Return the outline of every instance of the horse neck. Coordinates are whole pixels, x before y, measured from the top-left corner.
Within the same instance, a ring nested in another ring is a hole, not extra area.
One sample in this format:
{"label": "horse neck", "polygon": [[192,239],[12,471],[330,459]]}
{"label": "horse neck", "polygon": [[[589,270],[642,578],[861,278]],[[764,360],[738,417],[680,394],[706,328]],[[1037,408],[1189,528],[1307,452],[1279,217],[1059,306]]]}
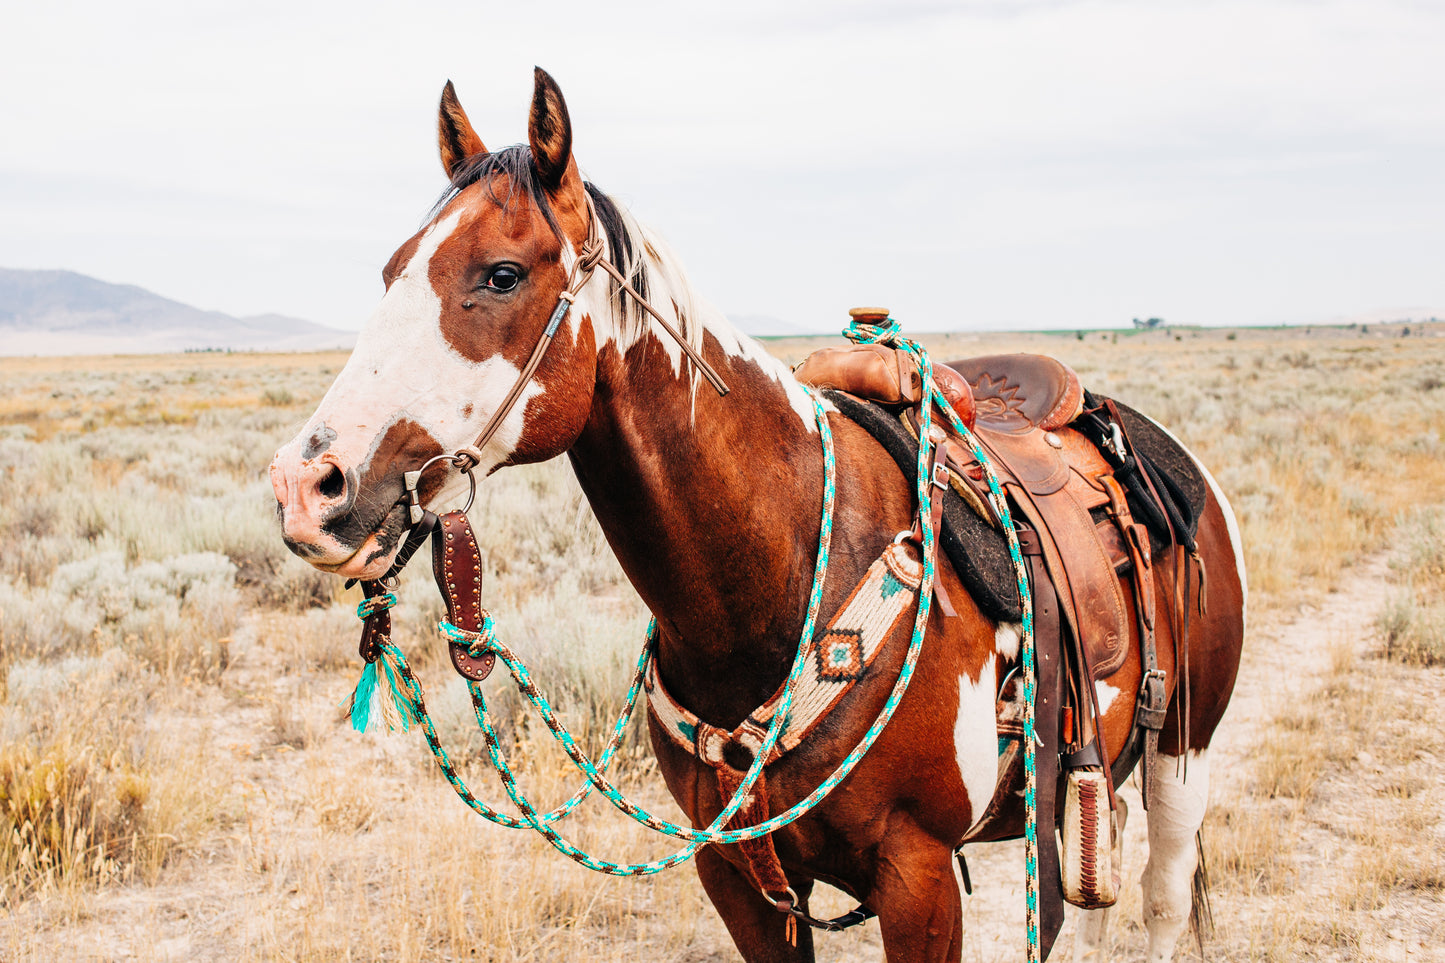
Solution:
{"label": "horse neck", "polygon": [[822,487],[821,447],[810,402],[784,365],[713,312],[699,311],[683,323],[703,326],[703,353],[729,383],[730,394],[720,398],[654,326],[631,344],[604,343],[599,353],[598,376],[590,420],[570,454],[576,473],[613,550],[660,626],[659,665],[664,684],[704,719],[735,725],[779,685],[794,657],[816,556]]}

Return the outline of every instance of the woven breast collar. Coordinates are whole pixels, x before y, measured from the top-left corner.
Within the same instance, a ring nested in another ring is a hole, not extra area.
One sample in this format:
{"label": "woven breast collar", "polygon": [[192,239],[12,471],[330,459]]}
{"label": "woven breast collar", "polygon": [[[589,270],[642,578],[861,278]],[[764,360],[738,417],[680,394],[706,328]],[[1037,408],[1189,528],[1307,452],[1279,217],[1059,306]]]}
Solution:
{"label": "woven breast collar", "polygon": [[[905,540],[887,546],[828,626],[811,641],[806,665],[795,691],[787,725],[767,761],[772,762],[802,742],[857,682],[866,676],[870,666],[899,622],[913,610],[924,571],[915,546]],[[724,754],[731,746],[745,751],[741,758],[749,761],[763,742],[784,693],[784,686],[731,732],[702,721],[667,692],[657,675],[657,659],[653,659],[643,682],[651,712],[673,742],[715,768],[736,768],[737,754],[729,764]]]}

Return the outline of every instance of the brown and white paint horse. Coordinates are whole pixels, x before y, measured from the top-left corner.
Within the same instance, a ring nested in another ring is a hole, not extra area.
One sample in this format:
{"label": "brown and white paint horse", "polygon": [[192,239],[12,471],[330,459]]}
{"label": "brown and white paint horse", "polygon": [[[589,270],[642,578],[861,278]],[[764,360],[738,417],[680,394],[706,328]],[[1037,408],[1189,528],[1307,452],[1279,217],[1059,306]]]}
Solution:
{"label": "brown and white paint horse", "polygon": [[[697,299],[669,249],[580,177],[572,152],[570,124],[560,89],[538,69],[527,144],[489,154],[447,84],[438,117],[441,160],[453,187],[428,224],[398,249],[383,272],[386,291],[349,361],[302,432],[277,453],[271,469],[285,540],[292,550],[324,571],[371,579],[389,570],[406,528],[402,472],[472,442],[514,381],[546,324],[588,229],[590,192],[612,259],[705,356],[733,390],[721,398],[699,379],[678,346],[594,273],[518,404],[485,449],[479,473],[567,454],[611,546],[660,627],[659,671],[667,689],[701,718],[729,730],[776,690],[791,664],[804,616],[818,540],[823,461],[810,402],[787,368]],[[1017,657],[1018,631],[983,617],[946,563],[939,569],[958,616],[933,615],[917,674],[893,721],[851,776],[806,817],[775,834],[775,846],[794,890],[804,902],[817,879],[842,888],[877,912],[889,960],[958,960],[961,947],[961,903],[951,858],[992,797],[998,768],[994,705],[1000,666]],[[1244,588],[1238,534],[1228,505],[1214,483],[1197,540],[1208,574],[1208,611],[1191,629],[1192,702],[1187,730],[1171,715],[1161,740],[1160,785],[1149,819],[1150,858],[1143,882],[1150,960],[1168,960],[1189,916],[1195,833],[1203,818],[1208,784],[1207,747],[1232,690],[1242,634]],[[833,413],[838,462],[836,522],[822,618],[837,609],[888,540],[911,523],[914,493],[885,453],[861,428]],[[907,632],[897,634],[870,673],[811,738],[768,769],[770,810],[779,813],[812,790],[859,740],[885,701],[906,648]],[[732,848],[704,847],[696,858],[701,881],[746,960],[813,960],[812,932],[785,940],[785,918],[751,886]],[[713,772],[653,728],[653,745],[669,790],[695,825],[707,825],[722,806]],[[1112,678],[1105,694],[1108,745],[1120,746],[1129,727],[1139,669],[1133,664]],[[421,493],[432,505],[461,496],[466,483],[455,473],[430,472]],[[1173,670],[1167,627],[1158,645],[1164,669]],[[1190,753],[1186,782],[1176,775],[1176,757]]]}

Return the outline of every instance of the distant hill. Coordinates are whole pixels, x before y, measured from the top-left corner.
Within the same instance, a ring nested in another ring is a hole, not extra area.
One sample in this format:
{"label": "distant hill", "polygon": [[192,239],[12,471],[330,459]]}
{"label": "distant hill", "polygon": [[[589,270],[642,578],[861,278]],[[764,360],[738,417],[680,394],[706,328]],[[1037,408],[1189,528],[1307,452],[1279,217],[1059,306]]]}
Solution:
{"label": "distant hill", "polygon": [[161,296],[136,286],[113,284],[66,270],[21,270],[0,268],[0,355],[110,354],[155,353],[204,349],[278,351],[351,348],[357,334],[277,314],[238,318],[219,312],[205,311]]}

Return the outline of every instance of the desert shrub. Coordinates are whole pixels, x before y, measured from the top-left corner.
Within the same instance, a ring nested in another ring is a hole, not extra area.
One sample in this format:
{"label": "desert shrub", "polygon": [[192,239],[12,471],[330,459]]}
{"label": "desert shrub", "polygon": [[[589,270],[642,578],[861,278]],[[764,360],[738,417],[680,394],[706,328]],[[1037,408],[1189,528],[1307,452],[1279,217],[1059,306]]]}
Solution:
{"label": "desert shrub", "polygon": [[1382,655],[1388,659],[1421,666],[1445,665],[1445,540],[1445,525],[1440,508],[1429,508],[1402,515],[1395,528],[1394,540],[1397,546],[1390,563],[1396,574],[1397,587],[1378,614],[1375,623],[1383,642]]}
{"label": "desert shrub", "polygon": [[1383,654],[1385,658],[1410,664],[1425,666],[1445,665],[1445,607],[1418,602],[1411,592],[1396,593],[1385,605],[1376,620],[1376,626],[1383,640]]}
{"label": "desert shrub", "polygon": [[0,749],[0,830],[9,840],[0,843],[0,873],[7,881],[0,899],[21,897],[48,884],[85,879],[101,882],[123,875],[133,863],[132,852],[138,843],[147,786],[143,775],[124,765],[109,771],[99,763],[93,750],[62,743],[49,746],[43,752],[26,743]]}
{"label": "desert shrub", "polygon": [[191,760],[156,739],[144,726],[151,692],[158,687],[153,673],[132,657],[114,647],[90,656],[73,656],[54,661],[26,660],[12,665],[6,676],[6,698],[0,709],[0,904],[35,894],[141,876],[148,881],[207,818],[211,790]]}
{"label": "desert shrub", "polygon": [[197,553],[173,557],[164,561],[128,564],[120,552],[106,551],[57,567],[47,586],[27,590],[0,581],[0,608],[5,612],[0,638],[8,662],[18,657],[54,657],[118,646],[131,652],[150,665],[169,674],[210,676],[221,670],[227,658],[225,638],[234,630],[240,615],[234,582],[235,566],[218,553]]}

